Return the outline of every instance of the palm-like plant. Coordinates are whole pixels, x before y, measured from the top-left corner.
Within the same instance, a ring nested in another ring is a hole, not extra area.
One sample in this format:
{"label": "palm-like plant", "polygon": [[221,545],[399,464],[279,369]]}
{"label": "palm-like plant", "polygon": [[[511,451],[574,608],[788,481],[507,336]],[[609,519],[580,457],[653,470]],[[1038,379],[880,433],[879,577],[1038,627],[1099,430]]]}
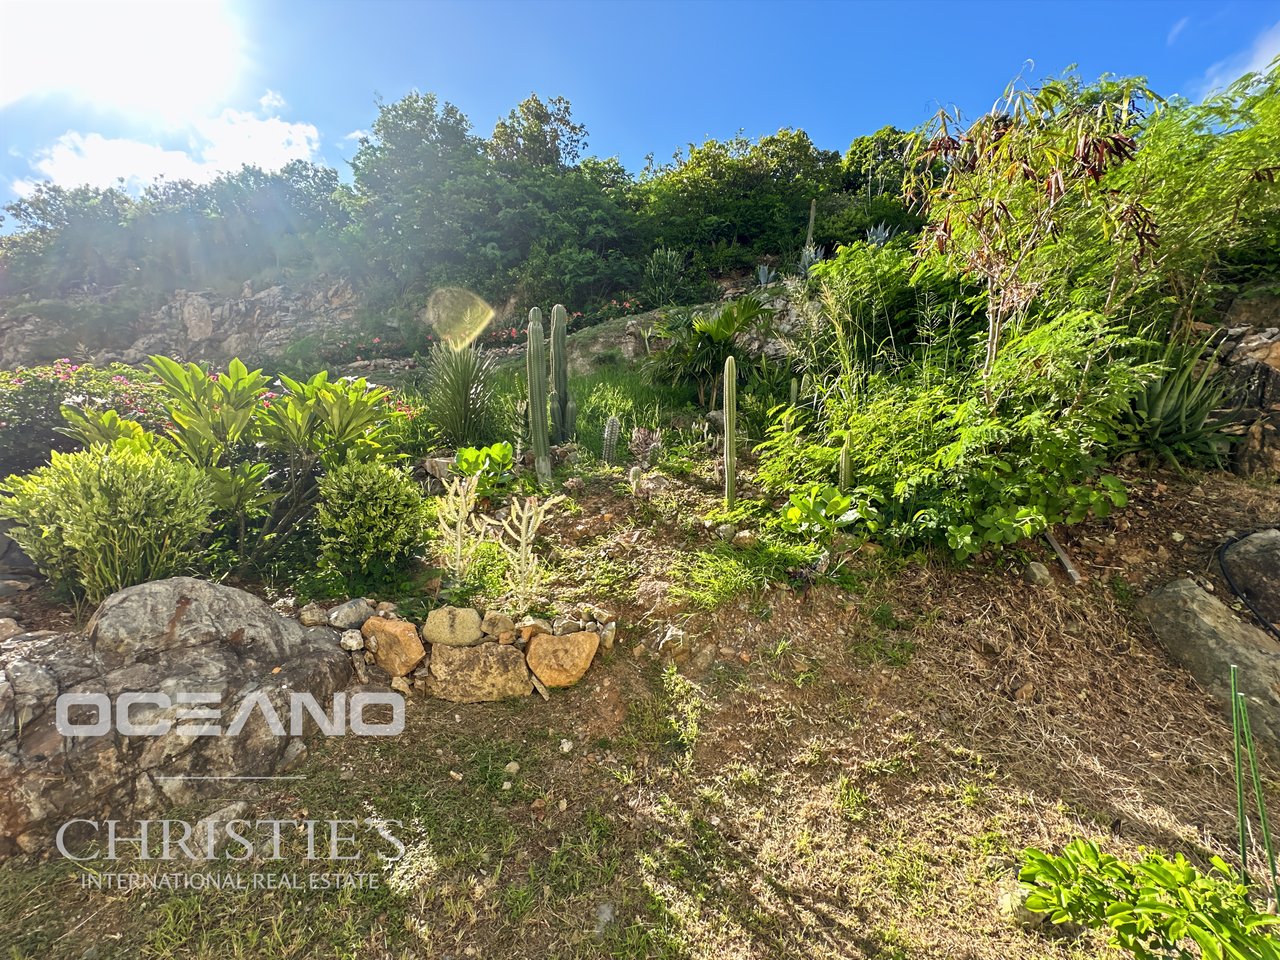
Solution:
{"label": "palm-like plant", "polygon": [[715,406],[720,392],[724,362],[733,353],[736,338],[741,334],[762,331],[772,320],[776,311],[766,307],[758,296],[748,295],[724,305],[712,313],[687,315],[675,312],[665,315],[657,332],[670,341],[666,349],[651,355],[647,371],[651,382],[692,384],[697,388],[699,405]]}

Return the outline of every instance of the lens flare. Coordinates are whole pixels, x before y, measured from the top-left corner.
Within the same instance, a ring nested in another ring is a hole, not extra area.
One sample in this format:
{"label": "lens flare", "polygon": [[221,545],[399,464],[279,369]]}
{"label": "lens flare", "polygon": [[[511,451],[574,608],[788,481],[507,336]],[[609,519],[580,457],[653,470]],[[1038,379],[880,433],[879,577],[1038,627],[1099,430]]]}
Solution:
{"label": "lens flare", "polygon": [[455,350],[463,349],[476,340],[484,331],[495,316],[495,311],[479,296],[463,288],[445,287],[433,292],[422,315],[425,324],[435,329],[442,341]]}

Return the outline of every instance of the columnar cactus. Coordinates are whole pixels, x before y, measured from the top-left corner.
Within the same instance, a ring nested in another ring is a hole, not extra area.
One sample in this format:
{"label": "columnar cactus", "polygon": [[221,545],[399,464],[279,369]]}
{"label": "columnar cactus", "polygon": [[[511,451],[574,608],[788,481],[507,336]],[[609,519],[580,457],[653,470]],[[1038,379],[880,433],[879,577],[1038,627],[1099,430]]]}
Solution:
{"label": "columnar cactus", "polygon": [[790,404],[793,408],[797,406],[799,397],[799,381],[794,376],[790,380]]}
{"label": "columnar cactus", "polygon": [[838,471],[838,482],[841,492],[846,492],[852,487],[853,467],[852,453],[847,435],[840,451]]}
{"label": "columnar cactus", "polygon": [[727,509],[731,509],[735,506],[736,494],[736,365],[733,355],[725,359],[723,388],[724,406],[724,452],[725,504]]}
{"label": "columnar cactus", "polygon": [[528,410],[531,444],[535,459],[535,468],[539,483],[546,485],[551,480],[551,466],[548,433],[547,363],[541,311],[535,307],[530,310],[527,332],[526,367],[529,400]]}
{"label": "columnar cactus", "polygon": [[553,435],[556,443],[565,443],[572,439],[576,431],[576,405],[569,393],[567,339],[567,314],[563,305],[558,304],[552,309],[551,328],[551,367],[552,389],[550,397]]}
{"label": "columnar cactus", "polygon": [[616,416],[611,415],[605,423],[603,431],[602,455],[604,462],[611,465],[615,462],[617,442],[620,434],[621,422]]}

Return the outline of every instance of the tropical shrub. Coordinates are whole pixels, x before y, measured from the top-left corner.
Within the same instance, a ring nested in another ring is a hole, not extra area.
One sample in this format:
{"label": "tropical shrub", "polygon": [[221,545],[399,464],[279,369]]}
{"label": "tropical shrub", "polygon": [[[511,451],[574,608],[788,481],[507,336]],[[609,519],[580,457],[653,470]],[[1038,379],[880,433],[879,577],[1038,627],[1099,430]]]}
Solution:
{"label": "tropical shrub", "polygon": [[23,548],[54,586],[95,603],[123,587],[165,577],[195,566],[195,542],[207,530],[213,505],[207,478],[198,467],[125,440],[71,453],[52,452],[49,464],[26,475],[9,477],[0,487],[0,516],[15,522],[8,534]]}
{"label": "tropical shrub", "polygon": [[25,472],[48,462],[50,450],[68,451],[76,447],[75,440],[59,432],[64,425],[60,410],[67,405],[87,411],[111,410],[152,430],[166,419],[159,401],[159,390],[153,378],[128,366],[115,364],[103,367],[74,363],[62,358],[49,365],[0,372],[0,475]]}
{"label": "tropical shrub", "polygon": [[464,447],[456,452],[453,468],[454,472],[464,478],[476,477],[476,493],[479,498],[491,498],[507,487],[514,478],[514,453],[511,443],[501,442],[484,448]]}
{"label": "tropical shrub", "polygon": [[375,460],[363,461],[353,457],[324,474],[319,486],[320,498],[316,513],[323,563],[350,582],[373,583],[382,581],[403,566],[423,540],[425,529],[424,501],[419,485],[402,470]]}
{"label": "tropical shrub", "polygon": [[769,439],[759,446],[761,483],[780,493],[808,481],[832,482],[842,448],[849,451],[850,482],[877,511],[880,536],[906,545],[941,545],[961,559],[1038,534],[1056,523],[1079,522],[1091,513],[1102,515],[1125,500],[1122,484],[1099,474],[1117,437],[1117,422],[1144,380],[1142,371],[1108,359],[1128,341],[1094,314],[1077,311],[1007,339],[988,378],[978,376],[973,358],[958,368],[922,349],[912,361],[882,373],[851,366],[814,409],[786,410],[770,430]]}
{"label": "tropical shrub", "polygon": [[1019,877],[1028,894],[1024,905],[1032,912],[1048,914],[1053,923],[1075,923],[1109,932],[1111,944],[1142,960],[1175,957],[1215,960],[1279,960],[1280,944],[1273,931],[1280,917],[1259,911],[1249,900],[1247,888],[1239,882],[1228,865],[1215,855],[1208,872],[1202,872],[1180,855],[1171,859],[1152,851],[1133,864],[1102,852],[1094,843],[1078,838],[1067,845],[1059,856],[1049,855],[1033,848],[1026,851]]}
{"label": "tropical shrub", "polygon": [[711,313],[692,313],[671,311],[664,315],[659,334],[670,341],[664,349],[649,355],[645,371],[651,383],[670,383],[693,386],[697,390],[699,404],[715,407],[719,393],[725,361],[737,348],[736,339],[744,334],[766,332],[776,313],[754,295],[748,295],[723,305]]}
{"label": "tropical shrub", "polygon": [[497,417],[493,378],[493,363],[491,357],[473,347],[458,349],[441,343],[433,349],[428,360],[425,405],[422,416],[443,444],[454,447],[475,446],[491,439],[496,429]]}

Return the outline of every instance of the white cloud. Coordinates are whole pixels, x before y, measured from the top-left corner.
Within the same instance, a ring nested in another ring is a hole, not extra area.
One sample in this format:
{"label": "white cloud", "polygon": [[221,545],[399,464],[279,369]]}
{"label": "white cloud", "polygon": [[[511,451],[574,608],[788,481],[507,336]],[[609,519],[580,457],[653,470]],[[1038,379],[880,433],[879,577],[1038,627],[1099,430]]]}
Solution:
{"label": "white cloud", "polygon": [[1174,24],[1167,34],[1167,45],[1172,46],[1190,22],[1190,17],[1184,16]]}
{"label": "white cloud", "polygon": [[344,141],[358,142],[359,140],[370,136],[370,132],[368,130],[360,129],[356,129],[347,134],[343,138]]}
{"label": "white cloud", "polygon": [[239,82],[246,63],[244,36],[229,3],[218,0],[148,1],[3,0],[3,38],[0,42],[0,108],[33,97],[63,96],[154,125],[180,127],[225,105]]}
{"label": "white cloud", "polygon": [[1280,53],[1280,21],[1257,36],[1249,48],[1216,63],[1207,70],[1201,82],[1200,93],[1205,95],[1214,91],[1223,89],[1248,72],[1264,71]]}
{"label": "white cloud", "polygon": [[99,187],[114,186],[122,178],[128,190],[137,191],[162,175],[168,180],[189,179],[200,183],[214,179],[220,172],[237,170],[246,163],[272,171],[295,159],[308,160],[315,158],[321,140],[314,125],[227,109],[217,116],[194,122],[187,151],[131,139],[70,131],[36,153],[29,163],[37,176],[14,181],[12,187],[20,196],[29,194],[38,180],[49,180],[65,186],[88,184]]}
{"label": "white cloud", "polygon": [[277,113],[287,105],[285,98],[277,91],[269,89],[259,99],[258,103],[264,112],[271,114]]}

